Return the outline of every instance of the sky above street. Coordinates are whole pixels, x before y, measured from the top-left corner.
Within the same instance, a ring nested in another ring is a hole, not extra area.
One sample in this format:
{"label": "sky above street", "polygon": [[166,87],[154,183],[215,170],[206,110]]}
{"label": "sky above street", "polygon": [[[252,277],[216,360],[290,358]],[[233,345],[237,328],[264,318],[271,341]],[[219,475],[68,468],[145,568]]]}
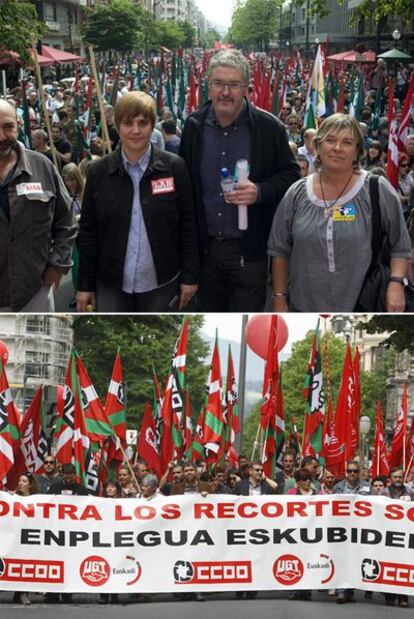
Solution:
{"label": "sky above street", "polygon": [[[225,314],[211,313],[205,315],[205,321],[202,330],[209,336],[214,337],[216,328],[218,328],[219,338],[232,340],[240,342],[241,334],[242,314]],[[287,344],[283,350],[286,353],[290,353],[293,342],[302,340],[308,331],[315,328],[319,314],[284,314],[283,317],[286,322],[288,327],[289,337]]]}
{"label": "sky above street", "polygon": [[197,5],[207,19],[208,21],[217,23],[224,26],[230,26],[231,22],[231,17],[233,9],[233,0],[196,0]]}

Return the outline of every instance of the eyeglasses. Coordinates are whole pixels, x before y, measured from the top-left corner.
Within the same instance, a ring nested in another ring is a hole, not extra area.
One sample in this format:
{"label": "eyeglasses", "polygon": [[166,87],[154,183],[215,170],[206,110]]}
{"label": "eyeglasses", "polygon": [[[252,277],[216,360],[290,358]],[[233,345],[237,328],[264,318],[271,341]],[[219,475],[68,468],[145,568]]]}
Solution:
{"label": "eyeglasses", "polygon": [[359,472],[359,470],[355,469],[347,469],[347,473],[352,474],[358,474]]}
{"label": "eyeglasses", "polygon": [[399,167],[404,168],[408,168],[409,166],[409,164],[400,164]]}
{"label": "eyeglasses", "polygon": [[48,461],[44,461],[45,466],[47,464],[49,464],[54,465],[55,463],[55,461],[49,460]]}
{"label": "eyeglasses", "polygon": [[234,91],[234,92],[242,89],[245,85],[243,82],[223,82],[219,80],[211,80],[209,83],[214,89],[219,90],[223,90],[227,87],[230,91]]}

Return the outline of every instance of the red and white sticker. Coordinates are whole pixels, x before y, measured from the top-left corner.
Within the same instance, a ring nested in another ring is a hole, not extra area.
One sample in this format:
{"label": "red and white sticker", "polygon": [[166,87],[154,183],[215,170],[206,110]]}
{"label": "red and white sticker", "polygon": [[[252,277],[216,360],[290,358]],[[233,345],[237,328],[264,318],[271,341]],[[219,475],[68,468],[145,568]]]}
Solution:
{"label": "red and white sticker", "polygon": [[154,195],[161,194],[170,193],[175,191],[175,184],[174,177],[167,177],[151,181],[152,189],[152,194]]}
{"label": "red and white sticker", "polygon": [[36,193],[43,193],[42,184],[38,182],[33,182],[31,183],[21,183],[16,185],[16,191],[18,196]]}

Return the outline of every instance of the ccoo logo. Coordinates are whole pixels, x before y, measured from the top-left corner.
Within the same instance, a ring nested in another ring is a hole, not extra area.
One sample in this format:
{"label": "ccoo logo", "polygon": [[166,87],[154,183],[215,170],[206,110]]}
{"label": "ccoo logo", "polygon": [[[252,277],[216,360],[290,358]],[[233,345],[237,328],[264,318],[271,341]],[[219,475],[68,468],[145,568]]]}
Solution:
{"label": "ccoo logo", "polygon": [[83,561],[80,567],[80,575],[82,579],[87,585],[95,587],[101,586],[107,582],[110,576],[110,565],[105,559],[99,556],[90,556]]}
{"label": "ccoo logo", "polygon": [[287,554],[279,557],[275,562],[273,566],[273,574],[275,579],[281,584],[289,586],[293,585],[300,581],[303,577],[304,569],[302,561],[296,556]]}

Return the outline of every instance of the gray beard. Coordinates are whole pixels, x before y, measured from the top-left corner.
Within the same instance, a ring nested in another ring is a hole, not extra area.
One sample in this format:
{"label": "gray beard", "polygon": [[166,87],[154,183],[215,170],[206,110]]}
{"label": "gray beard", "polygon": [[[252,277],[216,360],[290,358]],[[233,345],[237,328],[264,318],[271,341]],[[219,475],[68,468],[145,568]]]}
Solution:
{"label": "gray beard", "polygon": [[14,142],[14,143],[4,150],[0,150],[0,162],[4,161],[8,158],[9,158],[13,151],[16,147],[16,142]]}

